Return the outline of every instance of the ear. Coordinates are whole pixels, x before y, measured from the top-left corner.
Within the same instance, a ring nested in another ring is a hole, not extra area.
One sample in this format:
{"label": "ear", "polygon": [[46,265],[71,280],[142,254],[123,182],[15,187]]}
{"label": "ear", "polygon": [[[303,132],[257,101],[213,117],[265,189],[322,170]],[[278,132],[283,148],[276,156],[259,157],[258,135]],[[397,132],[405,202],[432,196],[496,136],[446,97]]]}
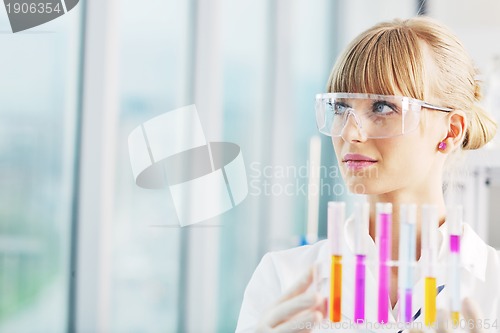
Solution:
{"label": "ear", "polygon": [[448,132],[446,136],[442,141],[446,143],[446,148],[439,150],[444,153],[448,153],[453,151],[462,145],[463,140],[466,132],[466,116],[464,112],[459,110],[450,112],[447,118],[448,126]]}

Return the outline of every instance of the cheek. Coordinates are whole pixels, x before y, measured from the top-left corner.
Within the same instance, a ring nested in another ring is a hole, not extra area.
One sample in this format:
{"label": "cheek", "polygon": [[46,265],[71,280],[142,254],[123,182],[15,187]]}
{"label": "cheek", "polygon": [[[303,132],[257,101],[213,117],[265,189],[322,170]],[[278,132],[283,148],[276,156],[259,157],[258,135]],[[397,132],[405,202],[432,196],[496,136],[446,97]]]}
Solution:
{"label": "cheek", "polygon": [[381,175],[385,178],[389,178],[391,182],[397,182],[402,184],[422,180],[428,174],[429,170],[433,164],[433,156],[435,155],[429,142],[424,138],[417,136],[409,136],[391,140],[384,145],[379,146],[383,157],[383,162],[381,166]]}
{"label": "cheek", "polygon": [[332,142],[334,150],[335,155],[336,155],[338,161],[340,162],[342,158],[340,155],[342,151],[343,144],[343,140],[340,138],[332,138]]}

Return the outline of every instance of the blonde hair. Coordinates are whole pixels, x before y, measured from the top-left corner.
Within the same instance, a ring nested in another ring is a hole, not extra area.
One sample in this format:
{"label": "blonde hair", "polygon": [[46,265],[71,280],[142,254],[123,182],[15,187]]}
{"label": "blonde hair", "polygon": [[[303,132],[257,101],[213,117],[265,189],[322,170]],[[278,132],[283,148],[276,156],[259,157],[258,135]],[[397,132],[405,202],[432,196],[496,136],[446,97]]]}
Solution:
{"label": "blonde hair", "polygon": [[[352,41],[337,61],[330,76],[327,88],[329,92],[361,92],[377,94],[394,95],[396,91],[403,95],[462,111],[466,114],[466,130],[461,146],[465,150],[478,149],[491,140],[496,132],[497,124],[479,104],[481,97],[479,82],[475,79],[477,72],[471,60],[460,41],[448,28],[432,19],[420,16],[414,18],[381,23],[365,31]],[[425,56],[425,49],[429,50],[430,58]]]}

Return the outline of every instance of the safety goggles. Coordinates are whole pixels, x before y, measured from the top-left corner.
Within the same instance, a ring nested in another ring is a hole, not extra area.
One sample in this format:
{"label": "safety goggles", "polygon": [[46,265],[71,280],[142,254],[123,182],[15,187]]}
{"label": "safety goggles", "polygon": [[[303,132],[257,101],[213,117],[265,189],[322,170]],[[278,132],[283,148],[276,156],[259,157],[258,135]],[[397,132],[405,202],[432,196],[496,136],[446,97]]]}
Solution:
{"label": "safety goggles", "polygon": [[318,128],[320,132],[326,135],[334,137],[341,137],[349,124],[356,125],[361,134],[366,138],[385,138],[403,135],[416,129],[419,125],[421,108],[425,108],[445,112],[454,111],[449,108],[432,105],[423,101],[401,96],[393,96],[369,94],[351,93],[326,93],[316,95],[316,119]]}

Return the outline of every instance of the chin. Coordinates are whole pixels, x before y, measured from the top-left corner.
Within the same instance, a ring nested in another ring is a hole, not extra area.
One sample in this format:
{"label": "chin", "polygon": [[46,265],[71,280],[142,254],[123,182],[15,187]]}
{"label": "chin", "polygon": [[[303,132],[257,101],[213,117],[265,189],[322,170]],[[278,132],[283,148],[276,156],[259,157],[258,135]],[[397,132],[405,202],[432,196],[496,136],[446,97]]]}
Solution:
{"label": "chin", "polygon": [[355,194],[359,194],[370,195],[386,193],[387,192],[387,188],[378,182],[368,180],[358,179],[347,179],[346,182],[348,188],[351,193]]}
{"label": "chin", "polygon": [[350,192],[354,194],[362,194],[369,195],[385,193],[387,189],[387,183],[384,183],[379,176],[378,168],[371,168],[355,171],[344,168],[341,171],[346,185]]}
{"label": "chin", "polygon": [[358,184],[349,184],[348,186],[349,192],[351,192],[353,194],[360,194],[364,195],[371,194],[375,194],[370,192],[364,184],[360,183],[356,183]]}

